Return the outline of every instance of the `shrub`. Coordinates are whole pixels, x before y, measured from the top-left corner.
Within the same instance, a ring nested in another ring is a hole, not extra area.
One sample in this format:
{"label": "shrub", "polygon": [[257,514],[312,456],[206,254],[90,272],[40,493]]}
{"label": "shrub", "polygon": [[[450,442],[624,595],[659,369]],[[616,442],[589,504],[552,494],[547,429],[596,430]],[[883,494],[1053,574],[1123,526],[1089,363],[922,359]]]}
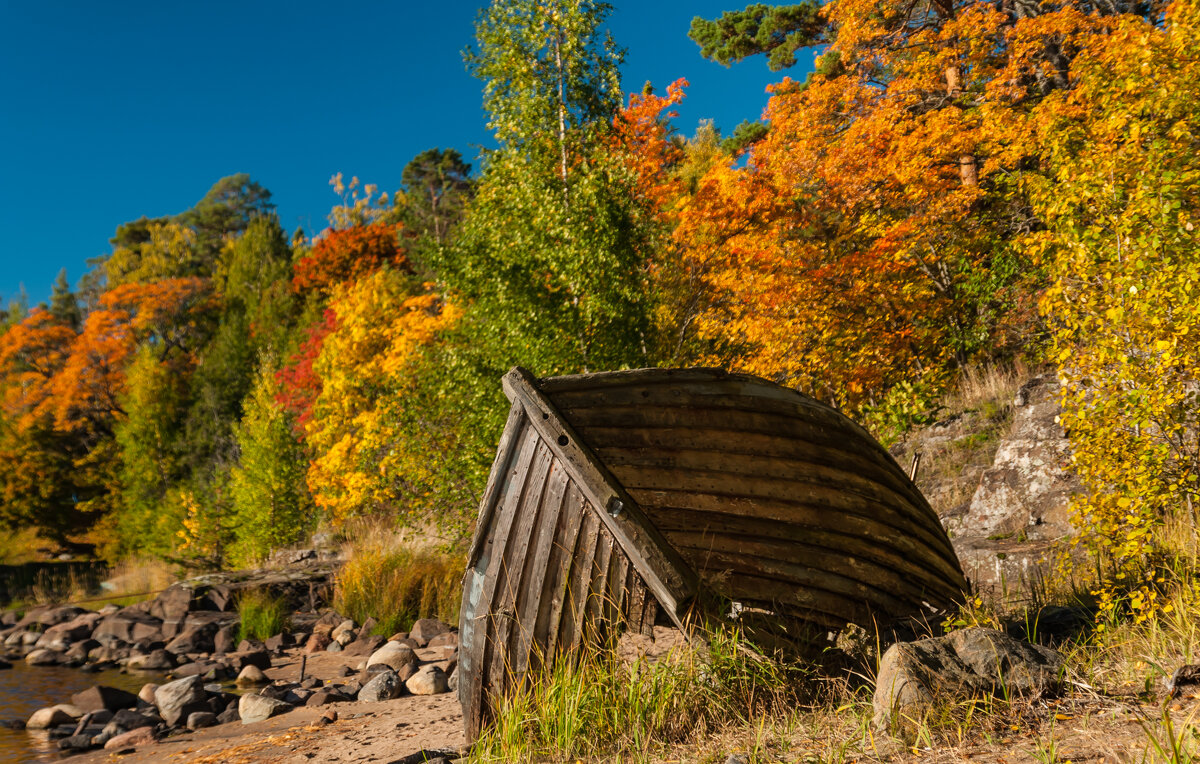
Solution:
{"label": "shrub", "polygon": [[390,549],[370,548],[358,551],[337,576],[335,591],[335,607],[340,613],[361,623],[369,617],[377,619],[376,632],[386,636],[409,628],[416,619],[427,617],[435,617],[452,624],[457,623],[460,602],[463,562],[459,556],[426,551],[416,551],[402,547]]}
{"label": "shrub", "polygon": [[238,601],[238,612],[240,621],[239,639],[253,639],[262,640],[281,632],[288,626],[290,609],[286,598],[271,594],[264,590],[252,590],[242,594]]}

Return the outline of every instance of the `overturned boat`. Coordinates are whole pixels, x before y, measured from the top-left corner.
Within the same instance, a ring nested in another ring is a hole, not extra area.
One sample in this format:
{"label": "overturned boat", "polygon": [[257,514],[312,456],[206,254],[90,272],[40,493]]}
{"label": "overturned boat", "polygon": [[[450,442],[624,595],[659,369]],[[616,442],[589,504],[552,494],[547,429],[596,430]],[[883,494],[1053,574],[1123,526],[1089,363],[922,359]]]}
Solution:
{"label": "overturned boat", "polygon": [[959,562],[935,513],[900,466],[865,430],[835,410],[797,392],[759,378],[711,369],[649,369],[537,379],[518,367],[502,379],[512,407],[481,503],[465,576],[460,628],[459,692],[468,736],[472,740],[491,718],[493,702],[529,675],[547,670],[559,658],[626,628],[647,633],[659,619],[689,630],[698,611],[733,608],[744,625],[785,642],[855,624],[870,628],[954,605],[967,587]]}

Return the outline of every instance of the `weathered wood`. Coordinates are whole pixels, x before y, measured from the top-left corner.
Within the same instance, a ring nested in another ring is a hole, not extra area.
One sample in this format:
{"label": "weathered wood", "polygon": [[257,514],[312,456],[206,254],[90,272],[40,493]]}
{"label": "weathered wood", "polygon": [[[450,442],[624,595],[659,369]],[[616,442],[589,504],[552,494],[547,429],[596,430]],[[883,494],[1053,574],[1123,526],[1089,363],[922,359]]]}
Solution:
{"label": "weathered wood", "polygon": [[621,628],[651,634],[660,609],[680,627],[686,627],[699,582],[741,605],[743,624],[759,638],[778,645],[803,645],[850,622],[871,626],[945,607],[960,598],[966,582],[944,529],[908,475],[861,427],[831,408],[762,379],[712,370],[642,370],[539,380],[516,368],[502,382],[513,405],[485,491],[464,581],[459,690],[469,740],[488,722],[496,698],[562,659],[572,659]]}
{"label": "weathered wood", "polygon": [[633,561],[661,604],[683,629],[682,614],[696,593],[698,579],[656,529],[629,495],[620,486],[548,400],[537,389],[530,374],[517,367],[503,378],[505,393],[525,406],[528,418],[555,450],[557,456],[569,465],[581,489],[599,514],[599,518]]}

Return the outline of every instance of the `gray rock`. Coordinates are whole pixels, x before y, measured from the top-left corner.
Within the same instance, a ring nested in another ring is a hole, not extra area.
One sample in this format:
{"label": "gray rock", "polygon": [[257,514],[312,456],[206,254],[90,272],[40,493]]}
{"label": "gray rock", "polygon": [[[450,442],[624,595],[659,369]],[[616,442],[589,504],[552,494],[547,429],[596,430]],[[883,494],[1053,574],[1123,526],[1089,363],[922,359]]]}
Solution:
{"label": "gray rock", "polygon": [[65,704],[60,704],[55,706],[39,709],[33,713],[26,723],[26,729],[46,729],[63,724],[69,724],[82,717],[83,713],[79,708]]}
{"label": "gray rock", "polygon": [[236,643],[235,637],[238,625],[236,623],[223,626],[216,633],[213,640],[214,652],[219,653],[229,653],[234,651]]}
{"label": "gray rock", "polygon": [[353,699],[348,696],[335,690],[318,690],[308,697],[305,703],[306,706],[312,707],[341,702],[348,702]]}
{"label": "gray rock", "polygon": [[447,692],[449,688],[446,675],[440,667],[431,664],[423,666],[413,675],[405,681],[405,686],[412,695],[432,695]]}
{"label": "gray rock", "polygon": [[90,750],[93,746],[93,734],[82,733],[57,740],[57,746],[60,750],[69,751],[83,751]]}
{"label": "gray rock", "polygon": [[458,633],[446,632],[436,636],[429,640],[427,647],[431,648],[438,647],[458,647]]}
{"label": "gray rock", "polygon": [[165,649],[155,649],[147,655],[131,657],[127,665],[129,669],[152,671],[168,671],[176,667],[176,657]]}
{"label": "gray rock", "polygon": [[167,651],[175,654],[196,653],[210,653],[214,651],[215,645],[214,640],[219,628],[218,624],[214,622],[207,622],[193,623],[189,618],[183,625],[181,631],[164,647]]}
{"label": "gray rock", "polygon": [[170,682],[159,687],[155,693],[155,703],[160,715],[169,726],[176,726],[192,712],[207,710],[207,694],[203,687],[203,680],[198,676],[191,676]]}
{"label": "gray rock", "polygon": [[25,656],[25,661],[30,665],[38,666],[45,665],[54,665],[60,663],[62,659],[62,655],[54,650],[44,648],[40,648],[32,651]]}
{"label": "gray rock", "polygon": [[1003,692],[1008,696],[1027,695],[1050,691],[1057,688],[1063,661],[1061,655],[1051,649],[1018,641],[1003,632],[973,626],[941,637],[894,644],[886,651],[880,663],[874,697],[874,725],[883,730],[904,726],[907,719],[918,719],[922,713],[938,704]]}
{"label": "gray rock", "polygon": [[373,702],[389,700],[399,697],[403,691],[402,681],[394,671],[387,670],[381,672],[363,686],[357,697],[359,701]]}
{"label": "gray rock", "polygon": [[346,646],[344,651],[347,656],[358,656],[362,655],[369,656],[385,644],[387,640],[381,636],[368,634],[360,637]]}
{"label": "gray rock", "polygon": [[104,637],[114,637],[128,643],[135,643],[142,639],[158,640],[162,638],[162,621],[143,611],[132,608],[125,608],[101,619],[98,623],[92,635],[98,641],[105,643]]}
{"label": "gray rock", "polygon": [[284,701],[253,694],[246,694],[241,697],[237,708],[242,724],[249,724],[264,720],[291,710],[292,706]]}
{"label": "gray rock", "polygon": [[233,707],[225,709],[224,711],[217,715],[217,724],[226,724],[238,721],[240,720],[240,715],[237,707],[235,704]]}

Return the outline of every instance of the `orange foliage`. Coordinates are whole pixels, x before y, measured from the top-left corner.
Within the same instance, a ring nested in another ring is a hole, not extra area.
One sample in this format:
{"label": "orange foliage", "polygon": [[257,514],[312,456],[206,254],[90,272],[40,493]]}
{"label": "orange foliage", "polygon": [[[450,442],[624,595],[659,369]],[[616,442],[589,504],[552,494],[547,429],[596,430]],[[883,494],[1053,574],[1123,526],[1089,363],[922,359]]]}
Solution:
{"label": "orange foliage", "polygon": [[401,225],[376,222],[344,229],[330,231],[316,243],[311,253],[297,262],[294,269],[293,288],[297,291],[311,290],[328,292],[338,285],[356,280],[376,270],[384,264],[389,264],[404,272],[411,273],[412,268],[398,242]]}
{"label": "orange foliage", "polygon": [[681,148],[671,141],[669,120],[677,116],[670,108],[682,101],[688,80],[681,78],[668,85],[666,98],[651,93],[630,95],[629,104],[614,119],[613,124],[616,143],[622,150],[637,178],[637,190],[644,200],[664,207],[678,192],[678,179],[668,171],[682,156]]}

